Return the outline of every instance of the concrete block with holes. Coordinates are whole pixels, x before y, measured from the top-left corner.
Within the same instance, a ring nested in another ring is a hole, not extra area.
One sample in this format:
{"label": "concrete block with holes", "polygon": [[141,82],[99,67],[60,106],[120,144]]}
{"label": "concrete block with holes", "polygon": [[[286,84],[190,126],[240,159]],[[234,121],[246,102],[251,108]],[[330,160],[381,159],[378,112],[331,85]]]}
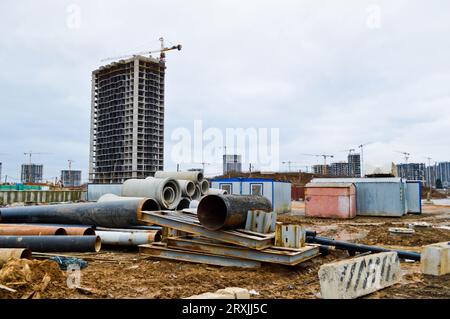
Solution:
{"label": "concrete block with holes", "polygon": [[275,246],[279,247],[294,248],[301,248],[305,246],[305,242],[306,232],[304,228],[300,225],[296,225],[284,224],[278,221],[275,226]]}
{"label": "concrete block with holes", "polygon": [[369,255],[322,265],[319,271],[320,287],[322,298],[327,299],[351,299],[366,295],[397,283],[401,280],[401,272],[399,259],[396,252],[385,252],[381,253]]}

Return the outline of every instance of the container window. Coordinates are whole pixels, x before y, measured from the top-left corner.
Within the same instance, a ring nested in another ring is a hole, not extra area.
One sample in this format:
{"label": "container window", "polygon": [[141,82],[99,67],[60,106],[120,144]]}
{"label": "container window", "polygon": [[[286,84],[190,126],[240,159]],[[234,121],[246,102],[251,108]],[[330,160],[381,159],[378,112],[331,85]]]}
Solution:
{"label": "container window", "polygon": [[224,184],[220,184],[219,187],[221,189],[227,191],[228,194],[232,194],[232,184],[230,183],[222,183]]}
{"label": "container window", "polygon": [[263,194],[262,189],[263,185],[260,183],[256,184],[251,184],[251,188],[250,192],[252,196],[253,195],[262,196]]}

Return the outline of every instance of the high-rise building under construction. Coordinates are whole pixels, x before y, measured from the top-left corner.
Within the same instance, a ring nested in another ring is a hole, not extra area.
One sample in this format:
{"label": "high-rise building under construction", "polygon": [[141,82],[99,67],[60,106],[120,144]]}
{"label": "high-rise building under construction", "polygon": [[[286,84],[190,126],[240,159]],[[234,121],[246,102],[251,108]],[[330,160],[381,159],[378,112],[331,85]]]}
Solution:
{"label": "high-rise building under construction", "polygon": [[164,146],[164,88],[165,66],[164,59],[159,59],[138,55],[103,66],[92,72],[91,123],[89,180],[93,183],[121,183],[130,178],[142,178],[152,175],[158,170],[163,170]]}

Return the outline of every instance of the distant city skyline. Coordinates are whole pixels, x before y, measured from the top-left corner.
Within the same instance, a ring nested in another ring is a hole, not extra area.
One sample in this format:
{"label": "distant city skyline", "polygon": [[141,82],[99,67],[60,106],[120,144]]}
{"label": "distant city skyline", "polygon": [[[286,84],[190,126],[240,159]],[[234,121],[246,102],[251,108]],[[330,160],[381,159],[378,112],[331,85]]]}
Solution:
{"label": "distant city skyline", "polygon": [[[206,127],[219,129],[259,127],[279,129],[279,160],[297,162],[291,169],[322,163],[320,158],[302,157],[301,153],[334,154],[336,161],[345,160],[346,153],[340,151],[370,142],[364,149],[364,169],[370,169],[404,162],[403,155],[396,151],[410,152],[409,162],[428,163],[426,157],[432,157],[434,162],[450,161],[447,132],[450,126],[450,81],[449,2],[397,1],[379,1],[381,15],[380,24],[369,23],[367,10],[371,2],[356,0],[346,1],[345,6],[335,1],[290,1],[276,6],[266,1],[190,1],[188,6],[181,0],[139,2],[139,10],[125,1],[77,1],[73,3],[46,0],[38,1],[23,0],[19,2],[4,2],[1,6],[0,94],[2,98],[0,136],[0,161],[2,165],[2,177],[8,175],[11,181],[20,181],[20,166],[29,162],[24,152],[52,153],[45,155],[33,155],[32,162],[44,165],[44,179],[52,180],[68,167],[67,160],[74,159],[73,169],[82,171],[82,181],[88,181],[91,84],[91,71],[105,64],[101,59],[160,48],[158,37],[164,36],[168,45],[183,44],[183,51],[166,56],[164,170],[176,170],[177,163],[169,157],[175,141],[170,136],[178,128],[192,129],[194,120],[202,120]],[[222,157],[204,168],[206,176],[219,175],[222,171]],[[179,169],[201,168],[201,164],[185,163]],[[74,18],[70,5],[75,5],[80,16]],[[243,160],[242,168],[247,170],[249,163]],[[287,169],[287,165],[280,164],[280,169]],[[251,163],[258,170],[258,163]]]}

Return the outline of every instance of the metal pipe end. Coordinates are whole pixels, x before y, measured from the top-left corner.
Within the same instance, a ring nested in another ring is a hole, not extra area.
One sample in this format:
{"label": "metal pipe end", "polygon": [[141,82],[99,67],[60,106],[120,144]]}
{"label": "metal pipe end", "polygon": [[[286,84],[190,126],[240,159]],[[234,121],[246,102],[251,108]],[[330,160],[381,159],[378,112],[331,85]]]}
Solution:
{"label": "metal pipe end", "polygon": [[142,217],[142,211],[157,211],[161,210],[161,208],[158,202],[155,200],[151,198],[145,198],[145,199],[141,201],[139,208],[138,206],[137,214],[137,218],[139,221]]}
{"label": "metal pipe end", "polygon": [[67,231],[63,228],[57,228],[55,231],[54,235],[67,235]]}
{"label": "metal pipe end", "polygon": [[83,236],[95,236],[96,234],[94,229],[92,228],[86,228],[83,233]]}
{"label": "metal pipe end", "polygon": [[227,205],[221,197],[217,195],[207,195],[201,199],[197,208],[197,216],[201,224],[207,228],[211,230],[217,230],[224,226],[227,216]]}
{"label": "metal pipe end", "polygon": [[33,259],[32,255],[32,251],[31,250],[26,248],[27,249],[22,249],[22,251],[20,257],[20,258],[25,259],[29,259],[29,260]]}
{"label": "metal pipe end", "polygon": [[96,236],[95,247],[95,252],[99,252],[101,248],[101,240],[100,236]]}

